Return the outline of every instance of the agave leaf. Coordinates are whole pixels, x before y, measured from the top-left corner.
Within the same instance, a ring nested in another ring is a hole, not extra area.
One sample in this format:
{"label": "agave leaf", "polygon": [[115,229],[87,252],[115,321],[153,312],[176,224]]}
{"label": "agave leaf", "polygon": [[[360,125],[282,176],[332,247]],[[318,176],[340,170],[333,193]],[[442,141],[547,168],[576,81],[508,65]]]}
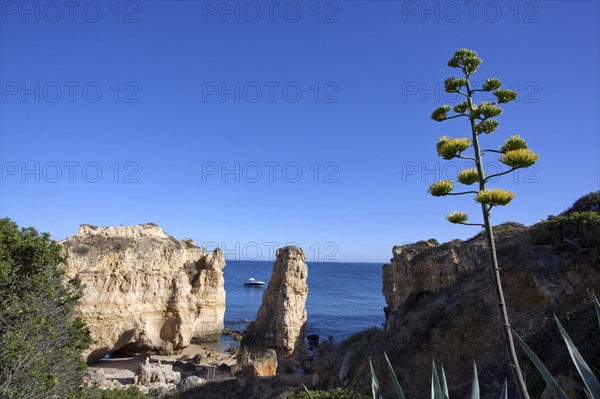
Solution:
{"label": "agave leaf", "polygon": [[371,374],[371,381],[372,389],[373,399],[378,399],[379,397],[380,387],[370,358],[369,357],[369,362]]}
{"label": "agave leaf", "polygon": [[502,388],[502,391],[500,399],[507,399],[507,383],[506,378]]}
{"label": "agave leaf", "polygon": [[600,327],[600,303],[596,297],[594,297],[595,306],[598,319],[599,325]]}
{"label": "agave leaf", "polygon": [[572,359],[579,373],[582,378],[587,389],[594,399],[600,399],[600,383],[592,372],[567,333],[555,315],[555,319],[562,337],[566,344]]}
{"label": "agave leaf", "polygon": [[431,393],[431,398],[434,399],[444,399],[443,391],[442,390],[436,369],[435,363],[436,362],[432,361],[432,372]]}
{"label": "agave leaf", "polygon": [[441,383],[443,391],[444,397],[446,399],[450,398],[449,397],[449,393],[447,384],[447,380],[445,375],[445,371],[443,366],[442,364],[441,371]]}
{"label": "agave leaf", "polygon": [[475,362],[473,364],[473,375],[472,386],[471,399],[478,399],[480,398],[479,385],[478,381],[477,370]]}
{"label": "agave leaf", "polygon": [[551,390],[554,398],[559,399],[569,399],[564,392],[550,373],[545,366],[537,356],[517,333],[513,329],[513,334],[517,339],[519,343],[530,359],[534,364],[543,378],[547,385]]}
{"label": "agave leaf", "polygon": [[308,395],[309,399],[314,399],[310,393],[307,387],[303,384],[302,383],[302,387],[304,388],[306,394]]}
{"label": "agave leaf", "polygon": [[406,399],[404,395],[395,373],[389,360],[386,353],[384,351],[384,355],[386,362],[395,391],[398,398],[399,399]]}

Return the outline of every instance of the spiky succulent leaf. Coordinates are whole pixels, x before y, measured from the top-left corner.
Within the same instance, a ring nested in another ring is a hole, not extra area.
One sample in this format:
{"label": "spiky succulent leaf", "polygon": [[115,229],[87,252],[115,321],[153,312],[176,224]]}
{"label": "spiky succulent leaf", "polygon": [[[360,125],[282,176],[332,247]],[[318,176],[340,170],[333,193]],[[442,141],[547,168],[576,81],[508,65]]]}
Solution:
{"label": "spiky succulent leaf", "polygon": [[583,358],[569,336],[556,316],[555,315],[555,320],[558,326],[561,335],[566,345],[571,356],[571,358],[577,369],[588,391],[594,399],[600,399],[600,383]]}
{"label": "spiky succulent leaf", "polygon": [[377,378],[370,358],[369,357],[369,361],[371,376],[371,382],[373,399],[379,399],[380,388],[379,383]]}
{"label": "spiky succulent leaf", "polygon": [[600,327],[600,303],[596,297],[594,298],[596,311],[598,319],[599,325]]}
{"label": "spiky succulent leaf", "polygon": [[503,385],[500,399],[507,399],[508,394],[507,393],[507,381],[505,380]]}
{"label": "spiky succulent leaf", "polygon": [[511,202],[514,197],[514,192],[502,189],[494,189],[492,188],[479,191],[475,198],[477,202],[485,204],[492,206],[504,206]]}
{"label": "spiky succulent leaf", "polygon": [[434,183],[429,187],[428,191],[431,195],[436,196],[445,196],[449,194],[454,188],[454,184],[452,180],[441,180]]}
{"label": "spiky succulent leaf", "polygon": [[405,399],[402,389],[398,381],[395,373],[392,366],[386,353],[384,351],[384,355],[389,372],[394,388],[396,395],[398,399]]}
{"label": "spiky succulent leaf", "polygon": [[472,143],[472,140],[465,138],[452,138],[445,136],[441,137],[436,145],[438,155],[444,159],[449,160],[454,158],[459,155],[463,151],[470,147]]}
{"label": "spiky succulent leaf", "polygon": [[473,364],[473,375],[472,384],[471,395],[471,399],[479,399],[480,395],[478,379],[476,364],[474,362]]}
{"label": "spiky succulent leaf", "polygon": [[314,399],[312,395],[308,389],[304,384],[301,384],[303,388],[305,393],[308,395],[309,399]]}
{"label": "spiky succulent leaf", "polygon": [[500,152],[505,153],[509,151],[511,151],[521,149],[527,149],[527,143],[524,139],[519,136],[521,135],[513,135],[508,138],[500,148]]}
{"label": "spiky succulent leaf", "polygon": [[456,211],[448,214],[446,218],[451,223],[455,224],[459,224],[467,222],[468,218],[468,215],[460,211]]}
{"label": "spiky succulent leaf", "polygon": [[468,101],[465,100],[458,104],[454,107],[454,111],[457,113],[465,113],[469,108],[469,106]]}
{"label": "spiky succulent leaf", "polygon": [[496,89],[493,94],[497,97],[498,101],[498,103],[507,103],[516,99],[518,94],[514,91],[509,89]]}
{"label": "spiky succulent leaf", "polygon": [[449,393],[445,371],[443,365],[441,367],[441,384],[444,397],[447,399],[449,398]]}
{"label": "spiky succulent leaf", "polygon": [[431,391],[431,398],[434,399],[445,399],[443,393],[440,383],[435,364],[435,362],[432,362],[432,370]]}
{"label": "spiky succulent leaf", "polygon": [[479,176],[478,172],[476,168],[470,168],[472,169],[468,169],[461,171],[458,175],[458,181],[463,184],[467,185],[471,185],[479,181]]}
{"label": "spiky succulent leaf", "polygon": [[499,121],[492,119],[488,119],[483,121],[476,126],[476,129],[478,133],[483,133],[481,132],[488,134],[496,130],[499,125]]}
{"label": "spiky succulent leaf", "polygon": [[464,78],[456,78],[453,77],[446,79],[444,83],[446,93],[455,93],[459,91],[460,89],[468,84],[468,80]]}
{"label": "spiky succulent leaf", "polygon": [[568,398],[551,374],[547,369],[543,363],[524,341],[513,329],[513,333],[519,343],[525,352],[533,363],[552,392],[553,396],[557,399],[568,399]]}
{"label": "spiky succulent leaf", "polygon": [[444,105],[434,110],[434,111],[431,116],[432,119],[440,122],[448,118],[447,114],[452,108],[448,105]]}
{"label": "spiky succulent leaf", "polygon": [[482,90],[487,91],[493,91],[499,89],[502,85],[501,81],[495,78],[488,78],[482,86]]}
{"label": "spiky succulent leaf", "polygon": [[471,119],[479,119],[483,120],[487,119],[492,118],[501,114],[502,114],[502,109],[495,105],[489,104],[484,102],[474,110],[471,113]]}
{"label": "spiky succulent leaf", "polygon": [[499,161],[505,164],[514,168],[525,168],[531,166],[536,163],[539,158],[539,156],[529,149],[518,149],[516,150],[509,151],[503,154],[499,157]]}

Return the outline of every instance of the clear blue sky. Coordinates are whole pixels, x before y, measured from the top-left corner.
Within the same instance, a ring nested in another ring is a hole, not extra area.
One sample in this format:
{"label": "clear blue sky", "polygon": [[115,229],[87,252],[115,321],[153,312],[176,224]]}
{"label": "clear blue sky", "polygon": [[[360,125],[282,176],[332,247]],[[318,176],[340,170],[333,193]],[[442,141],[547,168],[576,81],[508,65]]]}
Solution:
{"label": "clear blue sky", "polygon": [[469,133],[463,120],[437,123],[429,119],[433,109],[452,100],[441,90],[443,80],[456,74],[446,63],[458,47],[476,50],[484,61],[473,80],[496,77],[521,94],[518,102],[506,105],[499,130],[481,140],[494,149],[510,134],[521,134],[541,156],[537,169],[503,177],[496,186],[515,190],[517,197],[509,207],[494,210],[494,223],[512,220],[529,225],[567,208],[575,199],[600,187],[599,96],[599,2],[593,1],[476,2],[471,7],[462,2],[339,1],[335,2],[218,2],[186,1],[80,2],[70,7],[61,2],[1,1],[1,6],[1,175],[0,214],[24,226],[32,225],[60,240],[77,232],[79,224],[111,225],[155,222],[176,238],[190,237],[208,246],[225,244],[228,259],[272,259],[272,247],[294,241],[306,249],[309,261],[330,260],[387,262],[393,245],[435,237],[440,241],[473,236],[477,228],[451,225],[444,218],[449,211],[463,209],[476,221],[479,209],[470,197],[432,198],[426,188],[438,178],[452,177],[460,164],[441,160],[434,151],[440,135],[462,136]]}

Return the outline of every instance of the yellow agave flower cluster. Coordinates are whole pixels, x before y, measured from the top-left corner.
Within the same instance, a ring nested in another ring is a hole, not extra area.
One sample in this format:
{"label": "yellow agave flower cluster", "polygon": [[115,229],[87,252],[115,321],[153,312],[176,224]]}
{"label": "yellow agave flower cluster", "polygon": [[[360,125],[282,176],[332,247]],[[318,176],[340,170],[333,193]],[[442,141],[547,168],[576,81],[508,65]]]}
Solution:
{"label": "yellow agave flower cluster", "polygon": [[493,189],[487,189],[479,191],[475,198],[477,202],[491,206],[504,206],[511,202],[515,196],[513,192],[508,190],[500,189],[497,188]]}
{"label": "yellow agave flower cluster", "polygon": [[479,181],[479,176],[478,172],[476,168],[472,168],[470,169],[466,169],[460,172],[458,176],[458,181],[463,184],[466,185],[471,185]]}
{"label": "yellow agave flower cluster", "polygon": [[464,213],[460,211],[455,211],[457,212],[452,212],[447,215],[447,220],[452,223],[457,224],[461,224],[467,222],[468,218],[467,214]]}
{"label": "yellow agave flower cluster", "polygon": [[434,183],[429,187],[428,191],[431,195],[436,196],[445,196],[449,194],[454,188],[454,184],[452,180],[441,180]]}
{"label": "yellow agave flower cluster", "polygon": [[513,168],[525,168],[531,166],[536,163],[539,158],[538,155],[527,147],[527,142],[518,135],[515,135],[508,138],[500,149],[502,154],[499,158],[499,161]]}
{"label": "yellow agave flower cluster", "polygon": [[472,140],[465,138],[452,138],[445,136],[441,137],[436,145],[438,155],[444,159],[449,160],[461,155],[459,154],[468,148],[472,145]]}
{"label": "yellow agave flower cluster", "polygon": [[[475,198],[477,202],[491,206],[504,206],[511,202],[515,195],[512,191],[501,189],[486,189],[478,192]],[[450,222],[454,224],[462,224],[466,223],[468,219],[468,215],[460,211],[456,211],[448,214],[446,218]]]}

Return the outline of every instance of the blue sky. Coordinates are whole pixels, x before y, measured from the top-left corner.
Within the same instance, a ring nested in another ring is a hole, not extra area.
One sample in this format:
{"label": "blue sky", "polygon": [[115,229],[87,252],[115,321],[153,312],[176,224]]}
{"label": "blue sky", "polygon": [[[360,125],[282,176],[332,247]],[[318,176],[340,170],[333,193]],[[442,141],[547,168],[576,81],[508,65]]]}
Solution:
{"label": "blue sky", "polygon": [[[562,211],[581,195],[600,189],[599,92],[599,3],[595,1],[481,2],[308,1],[296,2],[114,1],[79,2],[69,7],[62,2],[2,1],[0,5],[1,157],[0,215],[51,233],[56,240],[75,234],[80,224],[110,225],[155,222],[176,238],[189,237],[208,247],[224,246],[228,259],[272,260],[272,248],[291,242],[304,246],[309,261],[388,261],[393,245],[435,237],[440,241],[473,236],[478,228],[450,225],[444,218],[449,211],[463,209],[477,221],[479,208],[470,197],[436,198],[427,195],[427,186],[440,178],[452,177],[463,163],[438,159],[434,148],[439,135],[465,136],[468,126],[461,119],[438,123],[429,119],[432,110],[455,99],[443,92],[443,80],[457,73],[445,65],[458,47],[476,50],[484,61],[473,81],[497,76],[507,87],[519,90],[519,100],[504,107],[499,130],[482,138],[484,147],[495,148],[510,134],[521,134],[542,157],[535,169],[504,177],[494,185],[516,191],[517,197],[507,208],[493,210],[493,223],[514,220],[528,225]],[[500,165],[491,157],[488,171],[493,174]]]}

